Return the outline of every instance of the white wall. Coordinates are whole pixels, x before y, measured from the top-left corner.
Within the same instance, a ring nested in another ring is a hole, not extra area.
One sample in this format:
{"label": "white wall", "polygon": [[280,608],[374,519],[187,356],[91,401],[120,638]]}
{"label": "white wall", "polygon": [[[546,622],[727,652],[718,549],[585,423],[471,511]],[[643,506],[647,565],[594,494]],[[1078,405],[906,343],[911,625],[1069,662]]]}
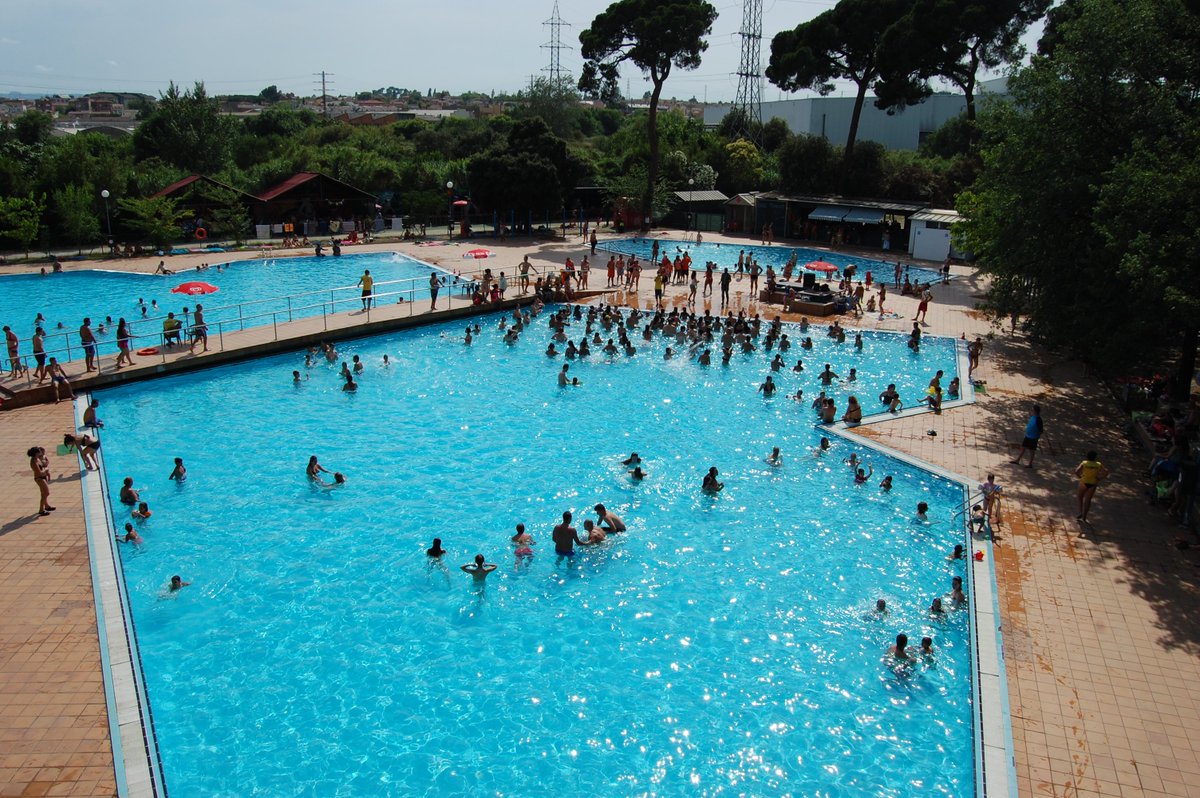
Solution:
{"label": "white wall", "polygon": [[[932,132],[965,111],[965,101],[961,94],[935,94],[922,103],[891,115],[874,107],[872,95],[865,99],[860,119],[857,140],[876,141],[893,150],[917,150],[922,133]],[[835,145],[844,145],[848,133],[853,110],[854,97],[812,97],[761,103],[764,123],[773,118],[782,118],[793,133],[822,136]],[[717,126],[733,106],[715,105],[704,108],[704,125]]]}

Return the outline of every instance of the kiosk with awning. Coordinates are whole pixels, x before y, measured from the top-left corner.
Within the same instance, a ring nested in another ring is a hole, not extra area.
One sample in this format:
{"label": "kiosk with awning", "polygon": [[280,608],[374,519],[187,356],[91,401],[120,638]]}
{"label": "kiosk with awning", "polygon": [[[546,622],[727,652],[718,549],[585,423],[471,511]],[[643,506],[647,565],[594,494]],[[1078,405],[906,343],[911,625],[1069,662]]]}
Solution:
{"label": "kiosk with awning", "polygon": [[808,219],[814,221],[841,222],[847,214],[851,212],[850,208],[839,206],[822,206],[816,208],[809,212]]}
{"label": "kiosk with awning", "polygon": [[871,208],[850,208],[842,220],[845,223],[876,224],[882,224],[885,216],[883,209]]}

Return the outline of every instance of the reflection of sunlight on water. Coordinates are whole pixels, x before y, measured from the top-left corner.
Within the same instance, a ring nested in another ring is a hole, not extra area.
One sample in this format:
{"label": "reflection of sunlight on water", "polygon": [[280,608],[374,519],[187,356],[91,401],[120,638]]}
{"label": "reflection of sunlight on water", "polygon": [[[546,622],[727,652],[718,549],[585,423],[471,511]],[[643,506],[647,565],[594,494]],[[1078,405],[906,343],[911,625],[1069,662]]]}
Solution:
{"label": "reflection of sunlight on water", "polygon": [[[462,772],[446,777],[452,792],[536,793],[565,769],[597,783],[629,783],[631,792],[645,791],[647,765],[664,761],[662,780],[672,795],[737,770],[737,746],[753,747],[761,761],[744,778],[748,794],[811,794],[823,775],[801,772],[794,751],[829,749],[826,727],[851,728],[858,709],[899,724],[871,686],[886,669],[878,657],[898,632],[937,638],[939,667],[925,670],[921,707],[903,706],[917,730],[939,715],[966,735],[923,759],[906,734],[885,734],[886,745],[831,756],[860,793],[880,794],[914,777],[939,785],[971,779],[965,613],[935,630],[924,615],[932,593],[947,589],[948,526],[909,527],[915,501],[928,500],[936,519],[956,500],[953,490],[924,473],[870,454],[877,471],[896,474],[893,494],[853,485],[842,461],[854,448],[839,439],[823,462],[808,455],[821,436],[806,405],[757,398],[764,353],[737,358],[727,370],[661,359],[664,341],[638,342],[637,357],[574,361],[587,387],[561,396],[552,380],[562,361],[542,355],[549,331],[539,323],[514,348],[503,345],[492,318],[482,318],[484,332],[470,348],[460,344],[463,322],[342,344],[369,365],[351,405],[340,392],[336,365],[313,367],[301,394],[289,382],[303,355],[283,355],[110,394],[112,470],[141,478],[146,466],[183,453],[196,483],[154,498],[154,527],[143,552],[121,547],[143,654],[157,665],[147,676],[155,704],[206,708],[165,718],[160,733],[169,780],[218,793],[228,754],[212,741],[237,729],[242,783],[271,795],[314,783],[307,765],[279,755],[245,720],[295,730],[298,751],[317,730],[325,731],[321,774],[359,774],[377,788],[385,773],[399,792],[430,792],[441,777],[425,768],[449,743],[467,750],[479,783],[465,787]],[[555,556],[549,530],[569,508],[579,531],[600,500],[631,527],[568,559]],[[314,489],[302,476],[309,454],[350,477],[337,491]],[[311,729],[269,699],[276,684],[313,698]],[[478,551],[500,568],[479,585],[457,568]],[[194,581],[175,602],[152,600],[165,573]],[[518,521],[535,537],[535,557],[517,559],[509,538]],[[498,748],[500,739],[522,739],[538,756],[517,761]],[[706,497],[698,487],[709,466],[718,466],[726,491]],[[608,738],[569,757],[553,741]],[[648,477],[635,483],[622,461],[638,450]],[[862,618],[881,596],[896,610],[884,620]],[[821,360],[859,357],[821,339]],[[899,373],[880,337],[878,374]],[[185,677],[175,661],[191,648],[205,651],[205,662],[189,661]],[[451,553],[431,563],[424,551],[436,535]],[[939,366],[952,350],[930,346],[921,358]],[[521,706],[521,712],[476,716],[481,706]],[[575,703],[551,686],[570,672]],[[769,469],[762,460],[777,444],[785,465]],[[229,672],[221,681],[204,676],[209,660]],[[809,374],[778,377],[811,388]],[[362,729],[337,727],[337,717],[352,717]],[[410,689],[380,692],[400,678]],[[322,704],[324,694],[342,696],[339,706]],[[217,683],[235,686],[236,697],[215,690]],[[396,364],[380,375],[384,351]]]}

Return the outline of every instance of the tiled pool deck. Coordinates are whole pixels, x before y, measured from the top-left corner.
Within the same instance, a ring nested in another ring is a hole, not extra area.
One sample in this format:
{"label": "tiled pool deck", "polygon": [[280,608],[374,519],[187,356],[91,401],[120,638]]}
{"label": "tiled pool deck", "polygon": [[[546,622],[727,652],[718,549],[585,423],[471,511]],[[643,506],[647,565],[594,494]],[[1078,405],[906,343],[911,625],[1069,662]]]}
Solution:
{"label": "tiled pool deck", "polygon": [[[1195,546],[1183,551],[1173,545],[1182,532],[1145,504],[1141,475],[1149,458],[1124,435],[1124,421],[1100,384],[1076,363],[1057,361],[1004,331],[988,344],[976,377],[988,381],[988,392],[971,405],[861,427],[856,433],[952,472],[981,479],[991,470],[1005,487],[995,555],[1019,793],[1032,796],[1187,796],[1200,781],[1200,747],[1188,736],[1200,705],[1200,624],[1196,617],[1199,555]],[[73,457],[56,457],[53,445],[74,425],[70,405],[66,403],[0,412],[0,567],[0,796],[114,795],[117,791],[103,684],[77,463]],[[965,270],[953,284],[936,288],[926,332],[952,336],[986,334],[989,327],[971,311],[980,285]],[[1097,495],[1090,530],[1075,523],[1073,468],[1086,448],[1096,448],[1114,474]],[[487,265],[512,274],[522,255],[533,252],[535,265],[552,264],[585,251],[577,241],[537,246],[527,243],[492,246],[501,254]],[[1040,401],[1048,428],[1034,470],[1008,465],[1031,403]],[[34,444],[51,451],[53,515],[36,516],[37,497],[24,451]],[[880,320],[871,315],[852,326],[908,331],[916,302],[906,297],[888,297],[900,317]],[[386,247],[461,268],[455,248]],[[652,281],[643,278],[641,295],[620,299],[647,305]],[[679,304],[687,290],[678,286],[668,291],[668,300]],[[592,287],[605,282],[602,269],[592,270]]]}

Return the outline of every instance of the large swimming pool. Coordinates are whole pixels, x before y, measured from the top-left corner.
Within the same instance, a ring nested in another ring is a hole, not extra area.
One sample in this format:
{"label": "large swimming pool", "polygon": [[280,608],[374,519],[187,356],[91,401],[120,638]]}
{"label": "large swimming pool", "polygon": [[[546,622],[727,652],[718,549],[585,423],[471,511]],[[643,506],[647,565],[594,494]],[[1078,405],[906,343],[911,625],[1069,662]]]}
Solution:
{"label": "large swimming pool", "polygon": [[[770,264],[778,273],[795,253],[798,266],[820,260],[833,264],[840,270],[853,263],[857,268],[856,279],[863,280],[869,270],[877,281],[883,280],[890,285],[894,276],[895,260],[887,262],[879,260],[783,244],[768,246],[706,242],[698,245],[694,242],[659,238],[659,257],[666,254],[673,258],[687,251],[692,256],[692,270],[703,270],[708,261],[714,261],[720,269],[728,268],[735,271],[740,253],[758,260],[764,270]],[[615,253],[634,255],[643,260],[649,260],[653,252],[654,238],[636,237],[605,241],[597,247]],[[898,258],[904,265],[902,279],[907,274],[914,282],[935,283],[942,279],[938,272],[911,264],[902,258]],[[592,268],[603,267],[603,261],[599,261]]]}
{"label": "large swimming pool", "polygon": [[[334,366],[304,367],[302,354],[272,357],[102,392],[104,456],[117,528],[129,518],[114,492],[130,474],[154,513],[141,527],[144,545],[122,545],[123,566],[168,789],[178,796],[552,795],[574,790],[596,795],[970,795],[975,790],[969,622],[965,609],[934,619],[925,610],[965,568],[946,556],[963,535],[961,486],[839,440],[821,457],[809,405],[757,395],[769,355],[737,355],[728,367],[663,359],[664,343],[637,341],[637,355],[572,361],[580,387],[557,388],[562,359],[547,357],[545,315],[512,347],[502,344],[494,315],[471,346],[462,344],[462,322],[344,343],[367,364],[357,394],[345,394]],[[845,373],[853,362],[873,393],[885,379],[916,393],[936,368],[954,373],[954,341],[932,339],[914,356],[897,335],[869,334],[863,354],[819,336],[812,358]],[[582,523],[599,501],[623,517],[630,530],[565,562],[554,556],[549,531],[567,509]],[[934,638],[936,657],[896,672],[882,655],[898,632]],[[312,454],[349,478],[337,489],[314,488],[304,476]],[[785,391],[818,391],[817,368],[776,375]],[[532,559],[517,559],[508,539],[519,521],[537,538]],[[500,567],[481,585],[458,569],[478,552]],[[867,485],[855,485],[844,459],[856,451],[875,471]],[[726,487],[716,498],[700,493],[701,476],[715,464]],[[620,461],[636,449],[649,476],[634,484]],[[181,486],[167,480],[174,456],[184,457],[189,477]],[[424,554],[434,536],[450,551],[443,565]],[[192,583],[175,594],[165,589],[173,573]],[[784,452],[781,468],[763,462],[773,445]],[[913,519],[920,501],[931,505],[928,524]],[[886,617],[871,612],[880,597],[892,608]],[[888,473],[896,482],[890,494],[877,487]]]}
{"label": "large swimming pool", "polygon": [[[359,291],[355,287],[364,270],[369,269],[377,282],[418,279],[417,283],[378,287],[378,292],[406,290],[413,285],[422,296],[420,278],[427,278],[432,266],[400,253],[378,252],[328,257],[271,258],[236,261],[201,271],[190,270],[171,275],[95,270],[84,270],[45,275],[33,274],[0,276],[0,320],[14,329],[22,340],[22,352],[28,355],[38,313],[44,315],[48,351],[71,346],[71,359],[82,359],[77,332],[84,318],[90,317],[103,354],[116,353],[115,327],[99,333],[98,326],[106,317],[127,319],[136,335],[161,334],[163,317],[171,311],[181,318],[184,307],[192,310],[199,301],[205,308],[211,336],[216,336],[218,322],[226,322],[225,330],[247,327],[272,324],[271,312],[278,312],[280,323],[291,317],[321,316],[321,304],[337,300],[336,311],[353,310]],[[187,281],[202,281],[217,286],[217,293],[197,297],[171,293],[171,289]],[[143,340],[137,346],[157,345],[158,340]]]}

